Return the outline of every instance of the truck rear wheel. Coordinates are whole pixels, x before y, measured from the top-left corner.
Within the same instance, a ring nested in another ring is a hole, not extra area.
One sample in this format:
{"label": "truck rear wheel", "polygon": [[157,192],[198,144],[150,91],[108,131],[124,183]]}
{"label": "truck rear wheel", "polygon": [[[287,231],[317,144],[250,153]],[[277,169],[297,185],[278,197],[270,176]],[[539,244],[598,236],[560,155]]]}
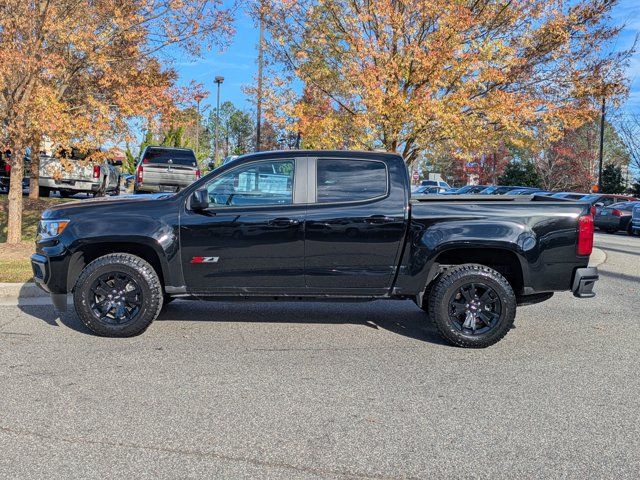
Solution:
{"label": "truck rear wheel", "polygon": [[118,253],[103,256],[88,264],[81,273],[74,288],[74,303],[77,314],[84,325],[97,335],[115,337],[127,337],[137,335],[143,332],[159,314],[163,303],[163,293],[161,284],[157,274],[151,265],[143,259],[131,254]]}
{"label": "truck rear wheel", "polygon": [[516,306],[516,297],[510,284],[500,273],[486,266],[474,264],[466,264],[451,268],[441,275],[432,285],[428,301],[428,312],[442,336],[454,345],[472,348],[483,348],[494,344],[504,337],[512,326],[515,318]]}

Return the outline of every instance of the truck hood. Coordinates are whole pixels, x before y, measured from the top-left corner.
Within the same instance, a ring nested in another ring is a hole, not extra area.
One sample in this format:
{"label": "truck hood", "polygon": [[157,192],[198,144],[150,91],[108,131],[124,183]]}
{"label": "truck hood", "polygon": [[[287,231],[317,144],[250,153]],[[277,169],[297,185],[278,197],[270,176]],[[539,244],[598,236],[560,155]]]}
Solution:
{"label": "truck hood", "polygon": [[159,193],[155,194],[147,194],[125,195],[110,197],[101,197],[64,203],[52,207],[44,211],[42,215],[42,219],[48,219],[63,218],[66,216],[80,213],[85,214],[92,209],[97,210],[111,209],[115,211],[122,209],[135,208],[144,208],[145,204],[151,202],[155,204],[160,201],[164,201],[175,196],[175,194],[169,193]]}

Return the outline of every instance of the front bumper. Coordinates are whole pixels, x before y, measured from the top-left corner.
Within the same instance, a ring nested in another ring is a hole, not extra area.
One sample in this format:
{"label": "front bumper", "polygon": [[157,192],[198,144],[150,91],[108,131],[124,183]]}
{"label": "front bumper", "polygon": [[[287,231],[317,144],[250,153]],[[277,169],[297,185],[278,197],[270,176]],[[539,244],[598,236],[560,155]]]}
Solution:
{"label": "front bumper", "polygon": [[574,296],[580,298],[590,298],[595,296],[595,292],[593,290],[595,283],[599,278],[597,267],[587,267],[585,268],[578,268],[575,273],[572,289]]}
{"label": "front bumper", "polygon": [[36,253],[31,256],[31,262],[33,274],[33,278],[36,285],[44,291],[50,294],[53,305],[59,311],[67,311],[67,293],[53,293],[48,285],[51,275],[51,270],[49,261],[47,257],[40,254]]}

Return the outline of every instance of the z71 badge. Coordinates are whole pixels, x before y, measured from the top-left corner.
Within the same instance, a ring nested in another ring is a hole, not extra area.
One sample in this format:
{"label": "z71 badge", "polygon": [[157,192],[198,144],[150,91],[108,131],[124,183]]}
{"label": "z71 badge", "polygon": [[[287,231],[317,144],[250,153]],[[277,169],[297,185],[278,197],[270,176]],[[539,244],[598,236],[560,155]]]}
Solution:
{"label": "z71 badge", "polygon": [[219,257],[212,257],[196,256],[192,258],[190,263],[192,264],[213,263],[217,263],[219,259]]}

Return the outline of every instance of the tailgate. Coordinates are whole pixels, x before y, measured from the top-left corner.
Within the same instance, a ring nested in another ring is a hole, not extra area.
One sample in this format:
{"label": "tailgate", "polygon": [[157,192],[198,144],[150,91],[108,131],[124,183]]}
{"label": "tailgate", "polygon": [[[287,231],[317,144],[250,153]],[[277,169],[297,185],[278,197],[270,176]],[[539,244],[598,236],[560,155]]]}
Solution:
{"label": "tailgate", "polygon": [[143,183],[147,184],[167,186],[183,187],[187,186],[196,180],[196,167],[177,165],[170,165],[166,163],[158,164],[147,163],[143,165],[144,169]]}
{"label": "tailgate", "polygon": [[40,162],[39,173],[42,178],[53,178],[58,182],[62,183],[66,180],[73,180],[94,181],[93,174],[94,167],[93,163],[75,159],[63,159],[48,156],[40,158]]}

